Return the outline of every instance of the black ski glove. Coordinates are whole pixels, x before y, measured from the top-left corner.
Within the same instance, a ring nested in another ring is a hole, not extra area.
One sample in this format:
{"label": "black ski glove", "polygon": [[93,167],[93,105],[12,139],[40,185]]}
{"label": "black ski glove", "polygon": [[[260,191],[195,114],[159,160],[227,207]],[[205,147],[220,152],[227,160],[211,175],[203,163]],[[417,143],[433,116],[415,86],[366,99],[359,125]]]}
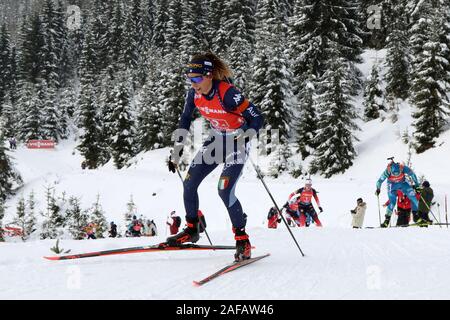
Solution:
{"label": "black ski glove", "polygon": [[[169,155],[168,165],[169,171],[175,173],[177,168],[178,168],[178,163],[180,159],[183,154],[183,149],[181,146],[181,148],[178,155],[173,155],[174,150],[172,150],[170,156]],[[173,148],[176,149],[180,147],[178,147]]]}
{"label": "black ski glove", "polygon": [[319,207],[320,212],[322,213],[323,212],[323,208],[321,207]]}
{"label": "black ski glove", "polygon": [[377,197],[380,193],[380,189],[377,188],[375,194]]}
{"label": "black ski glove", "polygon": [[172,158],[173,157],[169,156],[168,166],[169,170],[170,171],[174,173],[175,173],[178,166],[173,160],[172,162]]}

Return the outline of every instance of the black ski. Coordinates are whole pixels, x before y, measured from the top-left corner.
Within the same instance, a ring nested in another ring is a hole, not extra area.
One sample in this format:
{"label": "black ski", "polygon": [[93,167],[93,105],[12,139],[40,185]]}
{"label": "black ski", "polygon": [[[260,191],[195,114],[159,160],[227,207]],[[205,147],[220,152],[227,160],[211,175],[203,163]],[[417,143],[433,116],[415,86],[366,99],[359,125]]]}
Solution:
{"label": "black ski", "polygon": [[207,245],[185,244],[180,245],[176,246],[170,246],[166,243],[159,243],[161,244],[153,245],[125,248],[93,252],[76,254],[62,256],[44,257],[45,259],[52,260],[56,261],[61,260],[78,259],[83,258],[103,256],[114,255],[127,254],[144,252],[167,251],[194,250],[234,250],[237,248],[234,246],[215,246]]}
{"label": "black ski", "polygon": [[399,226],[394,226],[383,228],[381,226],[373,227],[365,227],[365,229],[383,229],[396,228],[413,227],[426,227],[434,225],[447,225],[444,223],[434,223],[430,224],[418,223],[413,223],[411,224]]}
{"label": "black ski", "polygon": [[239,268],[245,266],[262,259],[266,257],[270,256],[270,253],[267,254],[255,257],[253,257],[249,259],[237,262],[234,262],[226,266],[214,273],[203,279],[199,281],[193,281],[194,286],[200,286],[226,273],[230,272]]}

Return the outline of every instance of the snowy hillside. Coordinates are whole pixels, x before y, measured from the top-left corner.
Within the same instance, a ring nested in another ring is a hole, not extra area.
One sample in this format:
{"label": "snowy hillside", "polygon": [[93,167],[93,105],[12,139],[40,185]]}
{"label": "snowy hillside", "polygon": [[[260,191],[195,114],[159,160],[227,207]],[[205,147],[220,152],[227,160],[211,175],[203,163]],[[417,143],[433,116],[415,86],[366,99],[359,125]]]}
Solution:
{"label": "snowy hillside", "polygon": [[[359,122],[361,130],[356,134],[360,141],[356,145],[358,156],[347,173],[328,179],[313,175],[313,187],[318,190],[324,212],[320,216],[324,228],[292,229],[306,256],[302,259],[283,224],[276,230],[268,230],[266,216],[272,203],[249,162],[235,192],[248,216],[248,231],[256,255],[268,252],[272,254],[269,258],[222,277],[200,288],[191,286],[192,280],[199,280],[232,260],[232,252],[195,252],[147,253],[59,262],[43,260],[42,256],[52,254],[49,249],[55,241],[33,239],[25,244],[8,238],[6,243],[1,243],[0,280],[4,289],[0,291],[0,298],[109,299],[315,299],[323,298],[344,299],[393,299],[450,298],[449,252],[450,230],[445,227],[373,229],[352,230],[350,210],[355,207],[357,198],[361,197],[369,204],[364,226],[377,226],[379,222],[377,199],[374,194],[376,181],[387,164],[386,158],[392,156],[399,161],[408,161],[408,147],[400,138],[411,125],[411,108],[407,104],[400,106],[398,122],[375,120],[367,123]],[[69,140],[61,143],[53,150],[30,150],[21,146],[11,154],[26,184],[19,193],[8,201],[4,224],[12,220],[19,197],[35,191],[37,201],[37,211],[44,210],[45,187],[54,187],[57,193],[80,197],[84,208],[91,206],[98,193],[108,221],[115,221],[123,230],[126,205],[132,195],[137,207],[137,212],[155,221],[159,229],[158,237],[133,239],[129,238],[73,241],[63,239],[61,246],[75,253],[157,243],[164,240],[167,233],[165,222],[169,213],[174,209],[183,217],[182,187],[178,176],[169,172],[165,162],[170,150],[163,149],[139,155],[131,167],[119,171],[110,164],[98,170],[81,170],[81,156],[75,151],[76,141]],[[450,167],[447,162],[450,156],[450,130],[440,137],[436,147],[420,155],[413,154],[411,160],[412,166],[418,176],[425,176],[433,187],[436,201],[441,204],[439,215],[443,218],[444,196],[450,193]],[[219,244],[234,244],[230,220],[217,192],[217,183],[220,173],[218,168],[199,186],[200,208],[205,213],[212,242]],[[303,185],[304,181],[284,175],[277,179],[266,178],[266,182],[279,205],[283,204],[291,192]],[[370,70],[372,51],[367,51],[364,59],[369,62],[360,67],[366,76]],[[386,200],[385,183],[381,195],[381,202]],[[432,207],[433,212],[438,215],[438,207]],[[207,244],[207,239],[201,238],[200,243]]]}

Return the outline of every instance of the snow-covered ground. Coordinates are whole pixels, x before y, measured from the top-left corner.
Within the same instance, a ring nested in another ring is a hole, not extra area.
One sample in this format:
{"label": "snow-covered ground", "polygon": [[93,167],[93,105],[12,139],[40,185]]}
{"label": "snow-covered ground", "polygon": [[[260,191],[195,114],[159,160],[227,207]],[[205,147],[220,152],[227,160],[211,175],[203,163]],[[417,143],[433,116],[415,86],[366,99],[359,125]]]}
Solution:
{"label": "snow-covered ground", "polygon": [[[250,228],[255,255],[270,252],[271,256],[261,261],[223,276],[199,288],[192,285],[192,280],[200,280],[231,261],[232,252],[182,252],[146,253],[62,261],[46,261],[41,256],[50,254],[49,247],[55,243],[48,241],[2,244],[0,299],[206,299],[392,299],[450,299],[449,254],[450,230],[433,227],[426,230],[417,228],[380,230],[371,229],[357,230],[329,227],[318,229],[293,230],[307,257],[302,258],[285,229],[271,230],[260,228]],[[71,248],[73,252],[132,246],[162,241],[165,237],[161,236],[156,239],[145,238],[86,241],[62,241],[62,248]],[[233,243],[229,231],[210,231],[212,240],[217,243]]]}
{"label": "snow-covered ground", "polygon": [[[9,239],[0,245],[0,299],[224,299],[437,299],[450,299],[450,231],[447,227],[372,229],[353,230],[350,226],[351,220],[350,209],[355,208],[357,197],[362,197],[368,205],[364,226],[375,226],[379,224],[377,199],[374,194],[376,181],[387,164],[386,158],[394,155],[397,161],[407,161],[408,148],[399,137],[408,129],[411,135],[411,107],[406,104],[400,106],[399,119],[396,123],[378,120],[367,123],[360,122],[361,131],[356,133],[360,141],[355,145],[359,156],[347,173],[328,179],[313,175],[313,187],[317,189],[324,211],[320,216],[324,228],[291,229],[307,257],[302,258],[283,224],[276,230],[267,229],[266,215],[272,204],[261,182],[257,178],[249,162],[235,192],[248,216],[248,229],[254,249],[254,255],[270,252],[271,256],[252,265],[223,276],[200,288],[192,287],[192,280],[199,280],[231,261],[233,252],[179,252],[145,253],[64,261],[46,261],[43,256],[52,254],[49,249],[54,245],[54,241],[34,239],[24,243]],[[75,253],[158,243],[165,239],[167,232],[164,224],[170,211],[175,210],[183,217],[182,187],[178,176],[168,172],[166,165],[167,148],[139,155],[132,167],[118,171],[110,164],[96,171],[81,170],[81,157],[74,149],[77,142],[69,140],[58,145],[55,150],[29,150],[21,146],[12,153],[25,183],[19,194],[9,200],[4,223],[11,222],[19,196],[27,197],[32,190],[36,195],[38,210],[45,207],[45,187],[54,187],[57,195],[77,196],[81,198],[83,208],[89,208],[100,193],[100,201],[109,221],[114,221],[123,228],[126,205],[132,195],[139,213],[154,220],[159,228],[159,237],[132,239],[128,238],[74,241],[62,240],[60,246]],[[440,138],[435,148],[421,155],[412,154],[412,166],[418,176],[426,176],[435,192],[435,200],[441,204],[440,210],[435,206],[432,211],[443,218],[444,196],[450,192],[450,167],[447,162],[450,156],[450,131],[446,131]],[[215,244],[234,244],[230,220],[217,192],[217,184],[221,169],[216,169],[202,184],[199,190],[201,208],[207,217],[208,231]],[[266,182],[279,205],[283,204],[291,192],[303,185],[304,181],[285,175],[276,180],[266,177]],[[368,63],[360,66],[365,75],[370,72],[369,63],[375,52],[367,51],[364,57]],[[386,191],[384,183],[381,200],[386,201]],[[201,238],[200,243],[207,244],[207,239]]]}

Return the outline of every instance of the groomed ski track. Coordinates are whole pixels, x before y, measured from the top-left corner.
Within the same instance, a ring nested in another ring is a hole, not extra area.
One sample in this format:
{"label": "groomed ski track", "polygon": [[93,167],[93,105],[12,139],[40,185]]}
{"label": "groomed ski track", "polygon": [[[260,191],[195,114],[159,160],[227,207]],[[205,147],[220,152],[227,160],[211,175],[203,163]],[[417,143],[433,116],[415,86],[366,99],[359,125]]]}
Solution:
{"label": "groomed ski track", "polygon": [[[123,256],[97,257],[72,261],[47,261],[41,257],[48,254],[53,241],[39,241],[27,243],[10,243],[2,248],[2,258],[0,268],[2,279],[1,299],[204,299],[421,299],[450,299],[449,253],[450,231],[431,226],[427,231],[421,228],[374,230],[358,230],[329,228],[293,229],[294,233],[304,249],[306,257],[302,258],[284,229],[270,230],[255,228],[251,230],[255,256],[270,251],[271,256],[263,260],[225,275],[199,288],[192,286],[192,281],[201,279],[232,261],[232,252],[181,252],[141,253]],[[88,248],[102,250],[128,245],[141,245],[149,242],[149,238],[130,239],[121,238],[92,241],[62,241],[61,248],[72,248],[72,253]],[[230,243],[229,234],[216,232],[213,240],[218,243]],[[163,238],[150,238],[152,242]]]}

